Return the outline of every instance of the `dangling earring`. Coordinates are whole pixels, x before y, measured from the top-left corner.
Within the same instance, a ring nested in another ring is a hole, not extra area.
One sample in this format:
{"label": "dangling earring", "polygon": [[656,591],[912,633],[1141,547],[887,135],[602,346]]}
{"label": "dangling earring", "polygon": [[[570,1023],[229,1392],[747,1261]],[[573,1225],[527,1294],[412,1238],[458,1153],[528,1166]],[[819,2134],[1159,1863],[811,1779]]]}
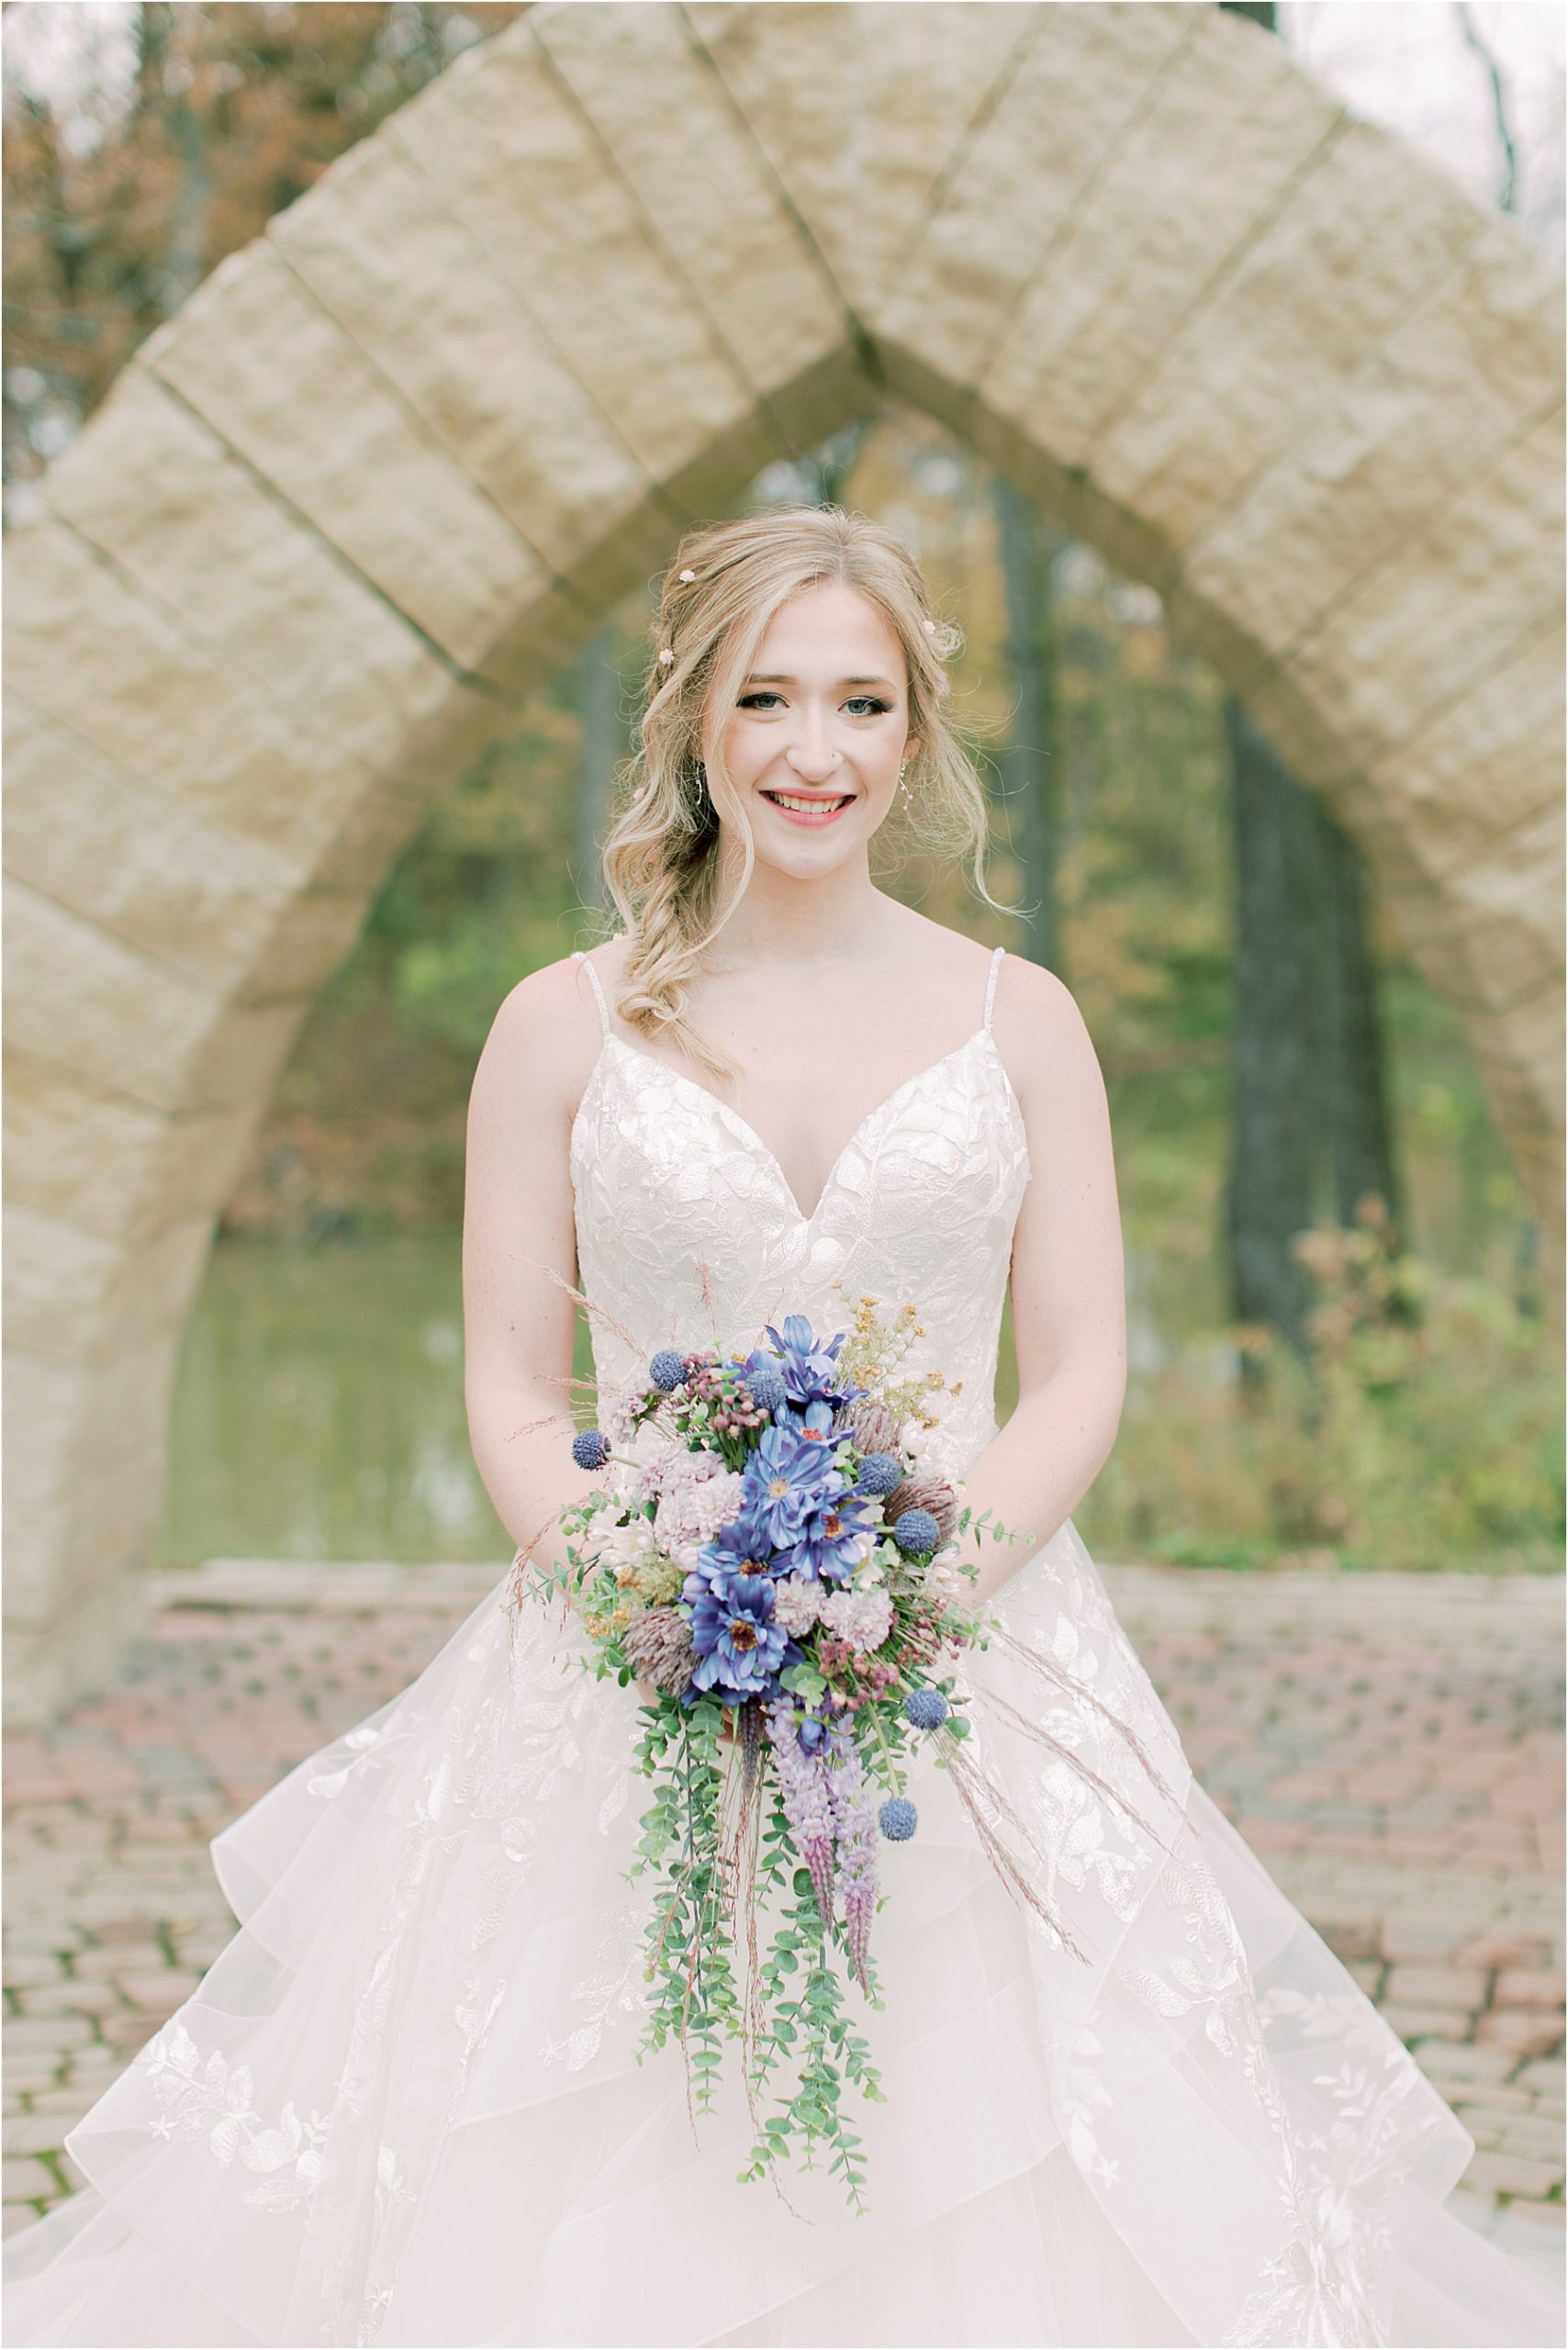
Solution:
{"label": "dangling earring", "polygon": [[898,798],[902,799],[907,799],[908,793],[908,787],[904,779],[905,772],[908,763],[907,758],[900,763],[899,777]]}

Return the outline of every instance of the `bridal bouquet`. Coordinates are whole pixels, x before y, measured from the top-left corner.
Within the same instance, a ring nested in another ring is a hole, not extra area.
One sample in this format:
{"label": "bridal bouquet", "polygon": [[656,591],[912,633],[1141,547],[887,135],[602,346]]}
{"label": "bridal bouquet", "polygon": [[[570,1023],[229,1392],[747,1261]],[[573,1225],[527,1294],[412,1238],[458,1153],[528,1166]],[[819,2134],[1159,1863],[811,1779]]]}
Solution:
{"label": "bridal bouquet", "polygon": [[[883,2098],[868,2043],[846,2004],[848,1981],[880,2008],[871,1947],[880,1840],[907,1841],[919,1824],[906,1785],[916,1740],[932,1738],[995,1864],[1072,1949],[1071,1939],[996,1832],[997,1791],[970,1762],[956,1672],[965,1651],[994,1636],[964,1604],[979,1566],[960,1560],[960,1535],[1014,1539],[989,1514],[974,1518],[958,1482],[923,1465],[942,1373],[911,1374],[908,1350],[923,1333],[913,1304],[885,1322],[869,1296],[856,1307],[850,1330],[822,1341],[800,1315],[768,1326],[745,1357],[665,1348],[573,1442],[573,1459],[601,1482],[561,1516],[567,1566],[516,1587],[566,1592],[593,1638],[595,1670],[653,1691],[637,1759],[654,1791],[631,1876],[655,1872],[645,1974],[652,1986],[639,2058],[677,2037],[685,2053],[692,2113],[711,2108],[726,2040],[738,2039],[756,2139],[742,2181],[772,2175],[794,2142],[808,2170],[822,2149],[858,2210],[866,2177],[842,2092]],[[749,1957],[744,1989],[736,1978],[739,1935]],[[758,2099],[773,2095],[780,2108],[762,2120]]]}

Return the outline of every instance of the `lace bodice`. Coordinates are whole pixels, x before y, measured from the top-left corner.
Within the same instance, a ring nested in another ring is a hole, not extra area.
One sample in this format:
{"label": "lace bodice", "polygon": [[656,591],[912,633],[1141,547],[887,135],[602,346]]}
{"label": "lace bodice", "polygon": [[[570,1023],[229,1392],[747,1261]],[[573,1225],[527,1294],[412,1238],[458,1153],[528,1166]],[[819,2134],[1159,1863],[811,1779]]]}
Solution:
{"label": "lace bodice", "polygon": [[912,1076],[868,1113],[845,1144],[812,1214],[804,1215],[773,1153],[746,1121],[708,1088],[616,1035],[595,965],[580,953],[598,1001],[604,1039],[575,1118],[570,1139],[580,1284],[591,1302],[596,1374],[604,1389],[628,1379],[659,1346],[749,1348],[767,1323],[798,1311],[825,1337],[846,1326],[857,1296],[916,1305],[926,1337],[912,1363],[930,1363],[960,1391],[944,1408],[941,1436],[932,1449],[964,1469],[996,1431],[992,1389],[1014,1231],[1030,1171],[1024,1118],[991,1033],[1000,946],[988,971],[981,1024],[962,1045]]}

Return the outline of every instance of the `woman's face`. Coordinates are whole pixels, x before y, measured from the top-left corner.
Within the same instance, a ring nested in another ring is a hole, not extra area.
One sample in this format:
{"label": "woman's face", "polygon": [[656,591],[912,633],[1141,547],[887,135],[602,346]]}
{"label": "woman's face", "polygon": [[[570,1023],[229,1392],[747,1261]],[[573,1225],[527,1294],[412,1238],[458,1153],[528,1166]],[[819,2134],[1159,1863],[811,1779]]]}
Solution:
{"label": "woman's face", "polygon": [[[755,837],[756,860],[799,878],[812,878],[859,856],[893,805],[901,762],[918,746],[909,733],[906,672],[901,643],[882,611],[857,589],[824,582],[787,601],[774,615],[729,713],[710,713],[704,759],[713,778],[712,743],[721,738],[729,776]],[[714,778],[720,826],[738,853],[734,817]]]}

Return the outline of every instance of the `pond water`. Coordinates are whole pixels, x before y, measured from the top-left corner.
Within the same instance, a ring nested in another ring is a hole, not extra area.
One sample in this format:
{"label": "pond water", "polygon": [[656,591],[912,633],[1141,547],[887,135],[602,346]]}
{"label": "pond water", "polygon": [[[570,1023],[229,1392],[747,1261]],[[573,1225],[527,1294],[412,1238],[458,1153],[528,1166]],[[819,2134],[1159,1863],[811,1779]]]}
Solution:
{"label": "pond water", "polygon": [[[463,1398],[460,1241],[455,1231],[306,1248],[273,1242],[228,1241],[216,1248],[184,1341],[173,1419],[170,1491],[160,1562],[178,1566],[214,1557],[400,1561],[497,1559],[498,1572],[511,1549],[471,1460]],[[1005,1416],[1014,1398],[1010,1329],[1004,1329],[997,1411]],[[579,1326],[577,1372],[592,1369]]]}

